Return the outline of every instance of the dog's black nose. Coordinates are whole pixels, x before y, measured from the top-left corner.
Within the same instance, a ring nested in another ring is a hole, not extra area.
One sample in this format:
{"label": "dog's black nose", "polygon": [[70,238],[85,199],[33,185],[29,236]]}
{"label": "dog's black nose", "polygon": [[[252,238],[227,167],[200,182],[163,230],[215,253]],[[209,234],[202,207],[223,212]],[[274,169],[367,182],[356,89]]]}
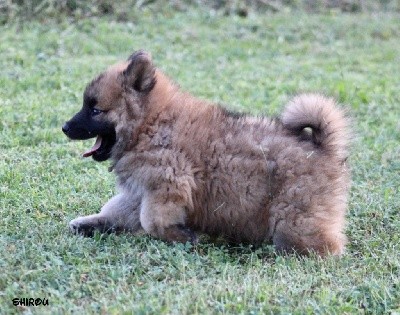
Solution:
{"label": "dog's black nose", "polygon": [[70,129],[70,128],[68,124],[69,123],[65,123],[63,127],[62,126],[62,130],[66,135]]}

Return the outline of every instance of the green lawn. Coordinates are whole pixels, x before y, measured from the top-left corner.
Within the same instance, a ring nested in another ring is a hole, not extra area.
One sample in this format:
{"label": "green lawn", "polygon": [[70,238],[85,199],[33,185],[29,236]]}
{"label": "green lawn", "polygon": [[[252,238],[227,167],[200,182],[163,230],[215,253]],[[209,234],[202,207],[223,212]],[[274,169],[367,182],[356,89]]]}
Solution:
{"label": "green lawn", "polygon": [[[84,20],[74,23],[60,22],[13,24],[1,26],[0,37],[0,196],[1,227],[0,242],[0,314],[23,312],[36,314],[85,313],[183,314],[202,313],[251,314],[307,314],[400,313],[400,16],[388,13],[371,15],[306,15],[298,13],[241,17],[217,15],[196,10],[183,13],[166,12],[157,15],[143,12],[130,22],[118,23],[105,18]],[[339,259],[302,258],[277,256],[269,244],[257,249],[210,244],[205,238],[197,247],[170,245],[148,237],[118,236],[83,238],[70,234],[66,224],[75,217],[96,212],[114,193],[114,175],[107,171],[108,164],[81,159],[80,154],[94,142],[70,142],[61,131],[61,125],[81,107],[83,88],[100,70],[140,48],[150,50],[155,62],[186,89],[199,96],[227,104],[230,109],[268,115],[278,114],[287,100],[298,92],[319,91],[334,96],[348,107],[353,117],[356,136],[350,161],[353,171],[353,184],[349,206],[347,233],[350,241],[346,255]],[[13,307],[12,298],[48,298],[49,306],[33,307]]]}

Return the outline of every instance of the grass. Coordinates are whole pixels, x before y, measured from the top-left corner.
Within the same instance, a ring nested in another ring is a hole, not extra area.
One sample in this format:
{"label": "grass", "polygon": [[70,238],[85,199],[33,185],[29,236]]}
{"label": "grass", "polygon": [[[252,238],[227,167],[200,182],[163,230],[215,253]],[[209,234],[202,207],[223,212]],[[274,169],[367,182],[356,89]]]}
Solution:
{"label": "grass", "polygon": [[[301,13],[260,15],[252,14],[248,17],[214,15],[199,9],[180,13],[166,11],[163,15],[145,12],[130,22],[115,22],[109,18],[85,19],[70,25],[67,20],[56,23],[48,21],[4,25],[0,34],[0,205],[2,231],[0,237],[0,314],[24,313],[28,314],[93,313],[175,314],[210,313],[239,314],[344,314],[363,313],[367,314],[400,313],[400,221],[399,217],[400,199],[400,93],[400,20],[398,15],[389,13],[348,15],[306,15]],[[267,244],[258,249],[211,244],[205,241],[196,247],[167,244],[149,237],[117,236],[86,238],[70,235],[66,224],[76,216],[96,212],[114,193],[114,175],[107,172],[107,164],[80,159],[80,154],[93,142],[70,142],[61,132],[62,123],[79,109],[85,84],[108,65],[127,56],[138,47],[151,51],[157,64],[180,83],[183,88],[201,97],[228,104],[231,109],[259,114],[278,114],[286,101],[300,91],[319,91],[336,97],[348,107],[354,119],[354,129],[357,135],[350,161],[354,176],[349,207],[347,232],[350,241],[346,255],[339,259],[284,257],[275,255],[273,248]],[[49,306],[31,307],[13,306],[12,298],[48,298]]]}
{"label": "grass", "polygon": [[204,8],[218,12],[225,15],[237,15],[245,17],[252,12],[264,13],[267,12],[281,12],[285,11],[298,10],[310,12],[371,12],[380,11],[393,12],[391,11],[400,12],[400,4],[398,0],[272,0],[248,0],[244,1],[234,0],[124,0],[117,1],[109,0],[90,1],[85,0],[4,0],[0,2],[0,25],[12,21],[24,21],[36,19],[42,20],[51,17],[59,20],[68,17],[79,20],[85,17],[91,17],[110,16],[119,21],[128,21],[136,18],[137,10],[149,10],[155,12],[163,11],[166,8],[181,11],[188,11],[194,8]]}

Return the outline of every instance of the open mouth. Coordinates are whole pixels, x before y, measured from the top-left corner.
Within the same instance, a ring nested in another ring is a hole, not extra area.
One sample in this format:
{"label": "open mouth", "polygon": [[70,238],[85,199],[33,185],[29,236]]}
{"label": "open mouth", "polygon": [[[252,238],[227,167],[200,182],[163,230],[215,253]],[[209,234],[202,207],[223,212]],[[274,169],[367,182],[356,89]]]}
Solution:
{"label": "open mouth", "polygon": [[96,141],[92,148],[88,150],[83,153],[83,157],[87,157],[91,156],[97,151],[101,148],[102,142],[102,138],[99,134],[96,139]]}
{"label": "open mouth", "polygon": [[83,153],[83,157],[88,157],[92,156],[94,160],[101,161],[107,160],[110,157],[112,148],[115,143],[115,135],[110,135],[104,136],[98,135],[96,139],[95,144],[88,150]]}

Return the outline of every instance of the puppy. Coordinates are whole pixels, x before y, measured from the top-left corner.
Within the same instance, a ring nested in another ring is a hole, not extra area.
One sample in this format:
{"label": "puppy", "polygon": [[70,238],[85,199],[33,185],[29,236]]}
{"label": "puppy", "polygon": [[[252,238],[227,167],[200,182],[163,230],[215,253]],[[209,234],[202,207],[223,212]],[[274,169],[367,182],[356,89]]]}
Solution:
{"label": "puppy", "polygon": [[94,146],[82,155],[98,161],[111,160],[117,179],[118,193],[103,206],[100,213],[74,219],[69,224],[72,231],[89,236],[96,230],[101,232],[124,231],[135,233],[145,233],[169,242],[196,242],[196,232],[225,237],[229,242],[257,244],[269,242],[275,245],[278,251],[305,253],[315,252],[321,255],[343,253],[346,241],[343,233],[350,175],[346,162],[350,137],[349,123],[344,112],[330,99],[320,95],[307,94],[295,97],[286,107],[280,118],[253,117],[230,112],[222,107],[196,98],[184,92],[154,65],[149,54],[142,50],[132,54],[126,62],[116,64],[93,80],[86,88],[83,99],[83,108],[61,128],[69,138],[81,140],[97,137]]}

